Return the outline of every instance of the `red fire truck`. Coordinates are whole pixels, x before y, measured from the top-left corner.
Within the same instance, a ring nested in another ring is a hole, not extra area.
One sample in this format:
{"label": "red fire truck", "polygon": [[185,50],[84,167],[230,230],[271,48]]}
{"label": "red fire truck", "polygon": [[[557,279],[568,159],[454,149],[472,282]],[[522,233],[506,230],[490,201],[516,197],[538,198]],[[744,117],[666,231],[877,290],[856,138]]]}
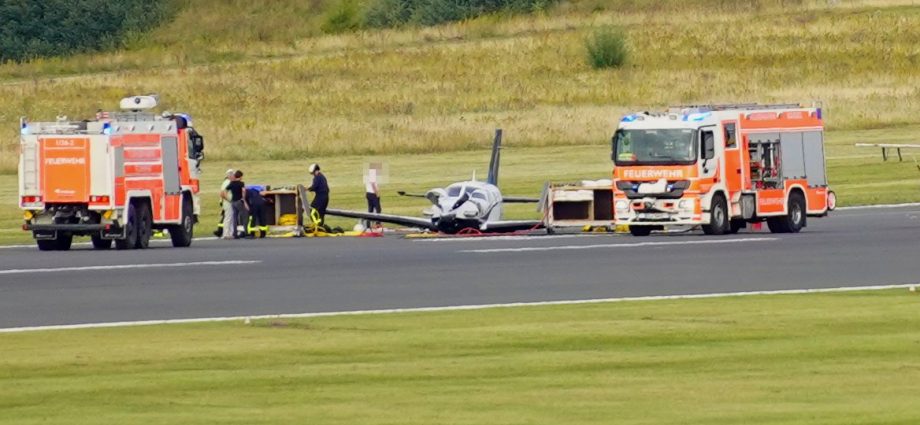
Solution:
{"label": "red fire truck", "polygon": [[616,225],[628,225],[632,235],[644,236],[670,225],[699,225],[706,234],[733,233],[751,223],[766,221],[770,231],[777,233],[796,233],[806,226],[806,216],[823,217],[836,206],[836,196],[828,189],[825,167],[822,109],[797,105],[764,105],[750,104],[676,107],[664,112],[631,114],[623,117],[612,140],[614,208]]}
{"label": "red fire truck", "polygon": [[21,147],[19,167],[19,203],[24,212],[24,230],[31,231],[40,250],[69,250],[74,236],[90,236],[95,249],[109,249],[113,243],[117,249],[147,248],[154,229],[167,230],[175,247],[190,246],[199,211],[199,167],[203,157],[204,139],[194,129],[188,114],[151,113],[159,98],[153,95],[124,98],[119,112],[97,112],[94,120],[70,121],[63,117],[51,122],[31,122],[21,118]]}

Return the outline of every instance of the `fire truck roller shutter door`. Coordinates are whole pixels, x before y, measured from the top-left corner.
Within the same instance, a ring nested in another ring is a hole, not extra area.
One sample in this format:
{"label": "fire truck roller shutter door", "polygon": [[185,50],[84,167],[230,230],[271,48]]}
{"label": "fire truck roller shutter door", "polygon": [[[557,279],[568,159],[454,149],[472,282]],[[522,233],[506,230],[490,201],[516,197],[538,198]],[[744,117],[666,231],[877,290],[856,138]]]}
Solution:
{"label": "fire truck roller shutter door", "polygon": [[798,179],[805,178],[806,174],[802,136],[802,132],[782,132],[780,137],[782,160],[781,165],[783,179]]}
{"label": "fire truck roller shutter door", "polygon": [[163,167],[164,189],[167,194],[176,195],[181,193],[178,159],[178,139],[174,136],[164,136],[162,139],[162,155]]}
{"label": "fire truck roller shutter door", "polygon": [[804,151],[805,171],[809,187],[823,186],[827,185],[823,144],[823,133],[820,131],[803,132],[803,143]]}

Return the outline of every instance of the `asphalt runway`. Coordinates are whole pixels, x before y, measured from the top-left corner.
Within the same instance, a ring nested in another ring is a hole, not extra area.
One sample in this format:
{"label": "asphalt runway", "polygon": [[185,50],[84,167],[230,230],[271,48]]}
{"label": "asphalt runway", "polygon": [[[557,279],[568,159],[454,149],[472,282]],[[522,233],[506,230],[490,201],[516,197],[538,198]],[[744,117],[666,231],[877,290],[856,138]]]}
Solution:
{"label": "asphalt runway", "polygon": [[778,235],[762,232],[714,237],[697,232],[636,238],[628,235],[567,235],[470,239],[412,240],[394,236],[379,238],[315,238],[224,241],[196,241],[190,249],[173,249],[162,243],[145,251],[94,251],[83,245],[69,252],[40,252],[30,247],[0,249],[0,328],[109,322],[426,307],[646,296],[839,287],[920,282],[920,205],[889,208],[850,209],[822,219],[810,218],[808,227],[800,234]]}

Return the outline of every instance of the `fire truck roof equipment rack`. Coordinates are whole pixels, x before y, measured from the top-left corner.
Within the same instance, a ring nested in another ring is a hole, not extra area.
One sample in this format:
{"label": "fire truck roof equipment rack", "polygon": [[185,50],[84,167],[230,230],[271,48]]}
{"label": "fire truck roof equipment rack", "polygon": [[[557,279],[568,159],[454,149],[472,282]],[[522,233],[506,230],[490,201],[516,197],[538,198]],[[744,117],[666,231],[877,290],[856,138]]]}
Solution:
{"label": "fire truck roof equipment rack", "polygon": [[792,109],[803,108],[802,104],[768,104],[746,103],[744,104],[717,104],[695,105],[678,105],[669,107],[669,113],[676,114],[684,114],[731,110],[763,110],[786,109]]}

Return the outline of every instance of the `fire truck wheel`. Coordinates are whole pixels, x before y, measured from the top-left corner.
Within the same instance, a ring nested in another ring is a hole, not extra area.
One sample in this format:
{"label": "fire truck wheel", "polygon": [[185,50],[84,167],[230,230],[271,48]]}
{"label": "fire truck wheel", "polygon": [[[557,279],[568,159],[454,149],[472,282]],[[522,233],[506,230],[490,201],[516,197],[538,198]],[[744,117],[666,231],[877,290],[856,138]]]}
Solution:
{"label": "fire truck wheel", "polygon": [[72,244],[73,235],[68,233],[69,234],[59,234],[59,235],[56,241],[57,245],[56,249],[62,251],[66,251],[70,249]]}
{"label": "fire truck wheel", "polygon": [[169,228],[169,232],[173,247],[186,247],[190,246],[193,238],[194,222],[194,216],[192,203],[190,198],[186,197],[183,197],[182,218],[182,224],[177,226],[173,226]]}
{"label": "fire truck wheel", "polygon": [[651,226],[629,226],[629,230],[632,236],[649,236],[653,229]]}
{"label": "fire truck wheel", "polygon": [[734,219],[730,221],[730,225],[728,233],[733,234],[739,233],[740,229],[741,229],[746,227],[746,223],[744,220],[738,219]]}
{"label": "fire truck wheel", "polygon": [[704,233],[708,235],[721,235],[730,231],[730,227],[725,198],[720,194],[716,194],[712,200],[712,205],[710,213],[710,224],[701,226]]}
{"label": "fire truck wheel", "polygon": [[768,227],[772,233],[797,233],[806,225],[806,206],[804,196],[799,192],[794,192],[789,196],[788,205],[788,214],[785,216],[770,218],[767,221]]}
{"label": "fire truck wheel", "polygon": [[56,250],[57,246],[57,239],[40,239],[36,240],[39,251],[51,251]]}
{"label": "fire truck wheel", "polygon": [[112,240],[103,238],[99,235],[92,235],[91,238],[92,245],[94,249],[103,250],[110,249],[112,245]]}
{"label": "fire truck wheel", "polygon": [[144,249],[148,248],[150,239],[152,234],[152,220],[150,208],[147,203],[142,203],[137,210],[137,239],[135,245],[135,249]]}
{"label": "fire truck wheel", "polygon": [[64,251],[69,250],[72,244],[73,235],[69,234],[59,233],[56,239],[42,239],[36,240],[39,251]]}
{"label": "fire truck wheel", "polygon": [[133,249],[137,241],[137,223],[136,210],[134,204],[132,203],[128,205],[126,212],[126,218],[124,226],[125,228],[125,238],[116,240],[115,245],[117,250]]}

